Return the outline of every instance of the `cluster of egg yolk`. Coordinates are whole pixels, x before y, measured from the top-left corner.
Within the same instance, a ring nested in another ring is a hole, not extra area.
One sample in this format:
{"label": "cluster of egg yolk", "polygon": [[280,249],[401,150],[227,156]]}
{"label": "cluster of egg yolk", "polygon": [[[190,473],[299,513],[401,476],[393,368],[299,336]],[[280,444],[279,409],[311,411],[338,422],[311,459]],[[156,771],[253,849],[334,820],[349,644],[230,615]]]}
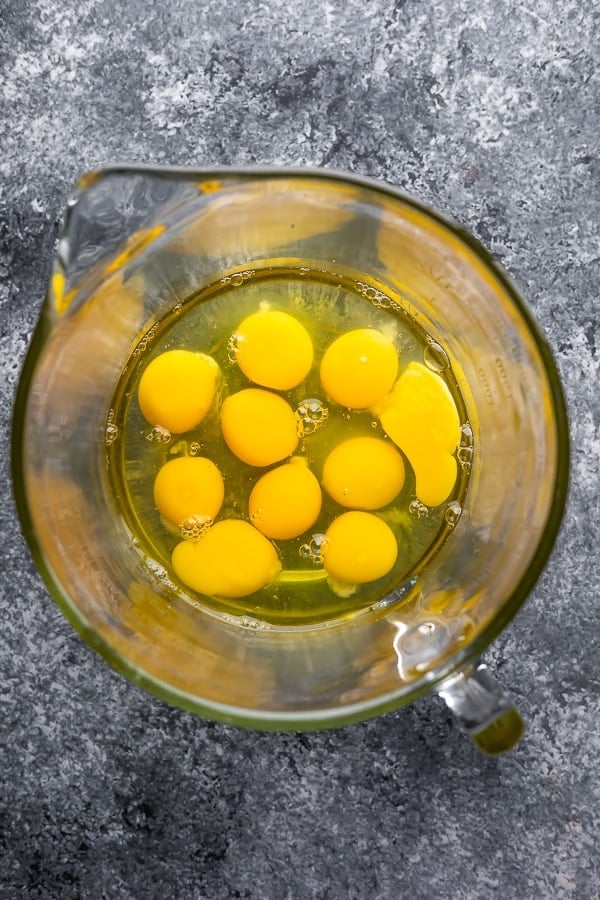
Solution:
{"label": "cluster of egg yolk", "polygon": [[[354,329],[331,342],[320,363],[320,382],[329,400],[346,408],[373,412],[391,441],[371,436],[351,438],[334,447],[324,462],[321,484],[304,459],[293,456],[300,441],[295,413],[288,402],[274,391],[289,391],[303,382],[312,369],[314,352],[310,335],[298,320],[286,313],[262,308],[242,321],[232,338],[238,367],[253,385],[226,397],[219,408],[221,431],[229,450],[246,465],[259,469],[274,466],[256,480],[248,500],[248,519],[217,519],[225,497],[223,477],[213,461],[202,457],[178,457],[161,466],[154,483],[154,501],[164,521],[197,539],[180,541],[172,553],[172,566],[177,577],[190,588],[204,594],[230,598],[244,597],[275,581],[282,567],[274,541],[292,540],[308,531],[321,515],[322,489],[345,510],[327,528],[322,548],[323,566],[332,581],[352,586],[379,579],[389,573],[397,560],[398,546],[392,529],[373,512],[391,503],[401,491],[405,477],[404,453],[415,473],[417,497],[426,505],[438,505],[448,498],[456,480],[455,450],[460,436],[458,414],[451,395],[442,379],[419,363],[410,363],[398,379],[398,355],[391,338],[376,329]],[[220,374],[218,364],[206,354],[172,349],[156,357],[143,372],[138,389],[139,407],[149,423],[179,434],[199,426],[213,406]]]}

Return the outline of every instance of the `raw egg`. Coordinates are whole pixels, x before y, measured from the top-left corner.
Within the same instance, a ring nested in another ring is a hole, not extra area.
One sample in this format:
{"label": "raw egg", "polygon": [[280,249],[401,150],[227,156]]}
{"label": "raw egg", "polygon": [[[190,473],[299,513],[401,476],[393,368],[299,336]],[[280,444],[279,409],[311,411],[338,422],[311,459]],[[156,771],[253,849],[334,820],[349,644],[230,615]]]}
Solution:
{"label": "raw egg", "polygon": [[293,459],[288,463],[280,466],[263,475],[255,485],[249,497],[249,512],[252,523],[263,534],[274,539],[285,540],[297,537],[310,528],[319,516],[322,501],[321,490],[317,479],[302,459]]}
{"label": "raw egg", "polygon": [[224,495],[223,479],[218,468],[211,460],[201,457],[181,457],[169,461],[159,470],[154,483],[154,499],[160,513],[168,522],[177,525],[192,517],[196,516],[214,519],[222,506]]}
{"label": "raw egg", "polygon": [[255,388],[248,388],[231,395],[224,400],[221,410],[221,424],[223,436],[230,450],[240,459],[250,465],[258,467],[267,466],[284,459],[294,453],[299,441],[295,416],[293,410],[283,398],[269,391]]}
{"label": "raw egg", "polygon": [[391,503],[401,490],[404,483],[405,471],[403,459],[391,442],[374,437],[364,436],[346,440],[333,449],[325,461],[322,480],[324,488],[331,497],[342,506],[362,510],[376,510]]}
{"label": "raw egg", "polygon": [[141,411],[148,422],[155,426],[161,426],[176,434],[184,432],[196,427],[204,418],[210,408],[215,394],[219,368],[216,362],[210,357],[204,354],[179,349],[168,351],[156,357],[143,372],[138,387],[138,400]]}
{"label": "raw egg", "polygon": [[355,409],[368,409],[389,392],[396,378],[398,369],[398,356],[392,340],[380,331],[373,329],[356,329],[340,336],[328,347],[321,362],[320,375],[324,390],[331,399],[342,406]]}
{"label": "raw egg", "polygon": [[248,316],[239,326],[234,336],[236,359],[242,372],[252,381],[262,386],[279,390],[288,390],[300,384],[307,376],[311,369],[313,358],[313,348],[311,339],[306,329],[292,316],[284,312],[267,309]]}
{"label": "raw egg", "polygon": [[398,550],[396,539],[390,527],[377,516],[371,513],[360,511],[351,511],[342,514],[333,521],[325,533],[325,541],[322,551],[324,567],[330,576],[340,582],[348,584],[360,584],[372,581],[384,576],[392,569],[396,561]]}
{"label": "raw egg", "polygon": [[277,577],[281,569],[281,564],[276,550],[272,543],[250,524],[241,520],[227,519],[216,523],[195,542],[183,541],[176,546],[172,555],[172,566],[177,577],[188,587],[203,594],[230,598],[243,597],[256,592],[270,583]]}

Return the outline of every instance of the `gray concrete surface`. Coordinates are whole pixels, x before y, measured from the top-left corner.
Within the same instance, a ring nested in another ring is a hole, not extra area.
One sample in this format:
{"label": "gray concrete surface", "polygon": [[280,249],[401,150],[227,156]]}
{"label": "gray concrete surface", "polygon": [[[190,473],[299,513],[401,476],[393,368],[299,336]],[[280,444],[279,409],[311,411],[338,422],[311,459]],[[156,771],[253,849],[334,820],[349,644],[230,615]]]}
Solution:
{"label": "gray concrete surface", "polygon": [[[600,743],[598,558],[599,472],[600,106],[600,12],[594,3],[508,0],[373,0],[264,2],[67,0],[0,0],[0,457],[2,577],[0,584],[0,897],[13,898],[248,898],[265,900],[563,898],[599,897]],[[531,302],[557,356],[570,407],[573,444],[572,489],[564,527],[550,563],[528,604],[486,657],[517,696],[530,728],[512,755],[493,761],[477,755],[436,698],[347,730],[299,736],[255,734],[209,723],[167,707],[114,674],[74,633],[50,600],[30,561],[13,512],[9,476],[9,421],[17,374],[42,300],[64,199],[76,175],[91,166],[116,160],[204,164],[265,162],[333,166],[382,178],[440,207],[476,234],[506,267]]]}

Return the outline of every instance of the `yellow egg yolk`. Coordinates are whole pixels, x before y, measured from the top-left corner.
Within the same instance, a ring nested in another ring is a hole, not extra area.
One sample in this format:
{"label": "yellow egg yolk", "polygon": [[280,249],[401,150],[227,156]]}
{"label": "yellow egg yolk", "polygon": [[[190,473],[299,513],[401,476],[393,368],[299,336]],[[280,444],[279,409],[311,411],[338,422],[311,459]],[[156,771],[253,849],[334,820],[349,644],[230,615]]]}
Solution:
{"label": "yellow egg yolk", "polygon": [[457,409],[449,389],[441,377],[420,363],[412,362],[398,380],[392,391],[375,409],[385,431],[394,442],[406,455],[415,473],[417,498],[427,506],[436,506],[448,499],[457,478],[457,463],[453,455],[460,440],[460,421]]}
{"label": "yellow egg yolk", "polygon": [[265,390],[248,388],[231,395],[224,400],[221,410],[221,424],[223,436],[230,450],[240,459],[250,465],[258,467],[267,466],[284,459],[294,453],[299,441],[296,420],[293,410],[280,396]]}
{"label": "yellow egg yolk", "polygon": [[176,546],[172,555],[172,566],[177,577],[188,587],[205,595],[230,598],[245,597],[268,585],[277,577],[281,569],[281,564],[274,546],[250,524],[241,520],[229,519],[218,522],[195,542],[183,541]]}
{"label": "yellow egg yolk", "polygon": [[274,539],[285,540],[299,536],[312,526],[318,517],[321,509],[321,490],[317,479],[301,459],[293,459],[290,463],[280,466],[261,477],[252,490],[249,500],[249,515],[254,526],[266,536]]}
{"label": "yellow egg yolk", "polygon": [[217,363],[207,355],[184,350],[170,350],[156,357],[147,367],[143,373],[138,386],[138,400],[141,411],[148,422],[155,426],[161,426],[176,434],[185,432],[197,426],[205,418],[214,398],[219,370]]}
{"label": "yellow egg yolk", "polygon": [[281,311],[265,310],[251,315],[242,322],[234,335],[236,359],[243,373],[252,381],[262,386],[279,390],[288,390],[296,386],[306,378],[311,368],[313,359],[313,346],[308,332],[295,318]]}
{"label": "yellow egg yolk", "polygon": [[348,584],[360,584],[372,581],[384,576],[392,569],[396,561],[398,550],[396,539],[390,527],[374,514],[360,511],[350,511],[339,516],[331,524],[325,534],[326,541],[322,550],[325,569],[331,577],[340,582]]}
{"label": "yellow egg yolk", "polygon": [[373,510],[378,509],[392,502],[403,487],[405,475],[405,467],[401,455],[390,442],[373,437],[365,436],[350,439],[338,445],[328,456],[324,463],[322,482],[327,493],[342,506],[362,510]]}
{"label": "yellow egg yolk", "polygon": [[458,465],[455,457],[447,453],[431,452],[431,448],[424,446],[412,448],[412,453],[415,463],[411,463],[414,471],[416,484],[415,491],[417,498],[426,506],[433,507],[438,506],[449,499],[457,479],[458,471]]}
{"label": "yellow egg yolk", "polygon": [[200,457],[179,457],[168,462],[159,470],[154,483],[154,499],[161,515],[170,523],[178,525],[193,517],[214,519],[222,506],[224,495],[223,479],[217,467],[211,460]]}
{"label": "yellow egg yolk", "polygon": [[392,341],[381,332],[374,329],[358,329],[343,334],[330,345],[323,356],[320,369],[321,382],[326,393],[333,401],[345,407],[357,409],[366,409],[372,406],[390,390],[396,378],[398,369],[398,356]]}

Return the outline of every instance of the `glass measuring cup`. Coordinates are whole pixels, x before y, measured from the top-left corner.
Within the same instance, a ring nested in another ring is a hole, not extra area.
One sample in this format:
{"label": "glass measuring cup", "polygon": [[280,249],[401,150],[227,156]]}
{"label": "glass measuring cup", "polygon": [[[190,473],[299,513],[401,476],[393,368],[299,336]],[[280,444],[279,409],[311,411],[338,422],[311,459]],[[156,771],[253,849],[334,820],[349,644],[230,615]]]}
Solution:
{"label": "glass measuring cup", "polygon": [[[568,431],[563,396],[551,354],[523,300],[485,251],[470,236],[400,192],[366,179],[323,171],[274,169],[202,170],[114,167],[85,174],[70,197],[49,288],[20,380],[14,416],[13,453],[14,489],[22,525],[34,559],[54,599],[82,636],[118,670],[167,701],[216,720],[258,728],[303,729],[341,725],[396,708],[434,690],[440,694],[483,751],[494,753],[509,749],[523,732],[519,714],[478,657],[524,602],[550,553],[564,508],[568,473]],[[120,439],[109,410],[115,383],[130,354],[152,336],[151,323],[186,297],[221,278],[241,284],[253,269],[274,261],[282,265],[352,273],[370,303],[401,295],[403,309],[430,335],[431,364],[442,369],[450,360],[467,408],[468,420],[458,458],[471,469],[469,488],[461,507],[451,503],[445,513],[453,532],[432,560],[374,606],[354,615],[312,627],[280,627],[245,616],[223,616],[200,604],[191,605],[158,563],[142,557],[112,499],[104,465],[105,443]],[[380,297],[370,295],[373,278],[384,288]]]}

